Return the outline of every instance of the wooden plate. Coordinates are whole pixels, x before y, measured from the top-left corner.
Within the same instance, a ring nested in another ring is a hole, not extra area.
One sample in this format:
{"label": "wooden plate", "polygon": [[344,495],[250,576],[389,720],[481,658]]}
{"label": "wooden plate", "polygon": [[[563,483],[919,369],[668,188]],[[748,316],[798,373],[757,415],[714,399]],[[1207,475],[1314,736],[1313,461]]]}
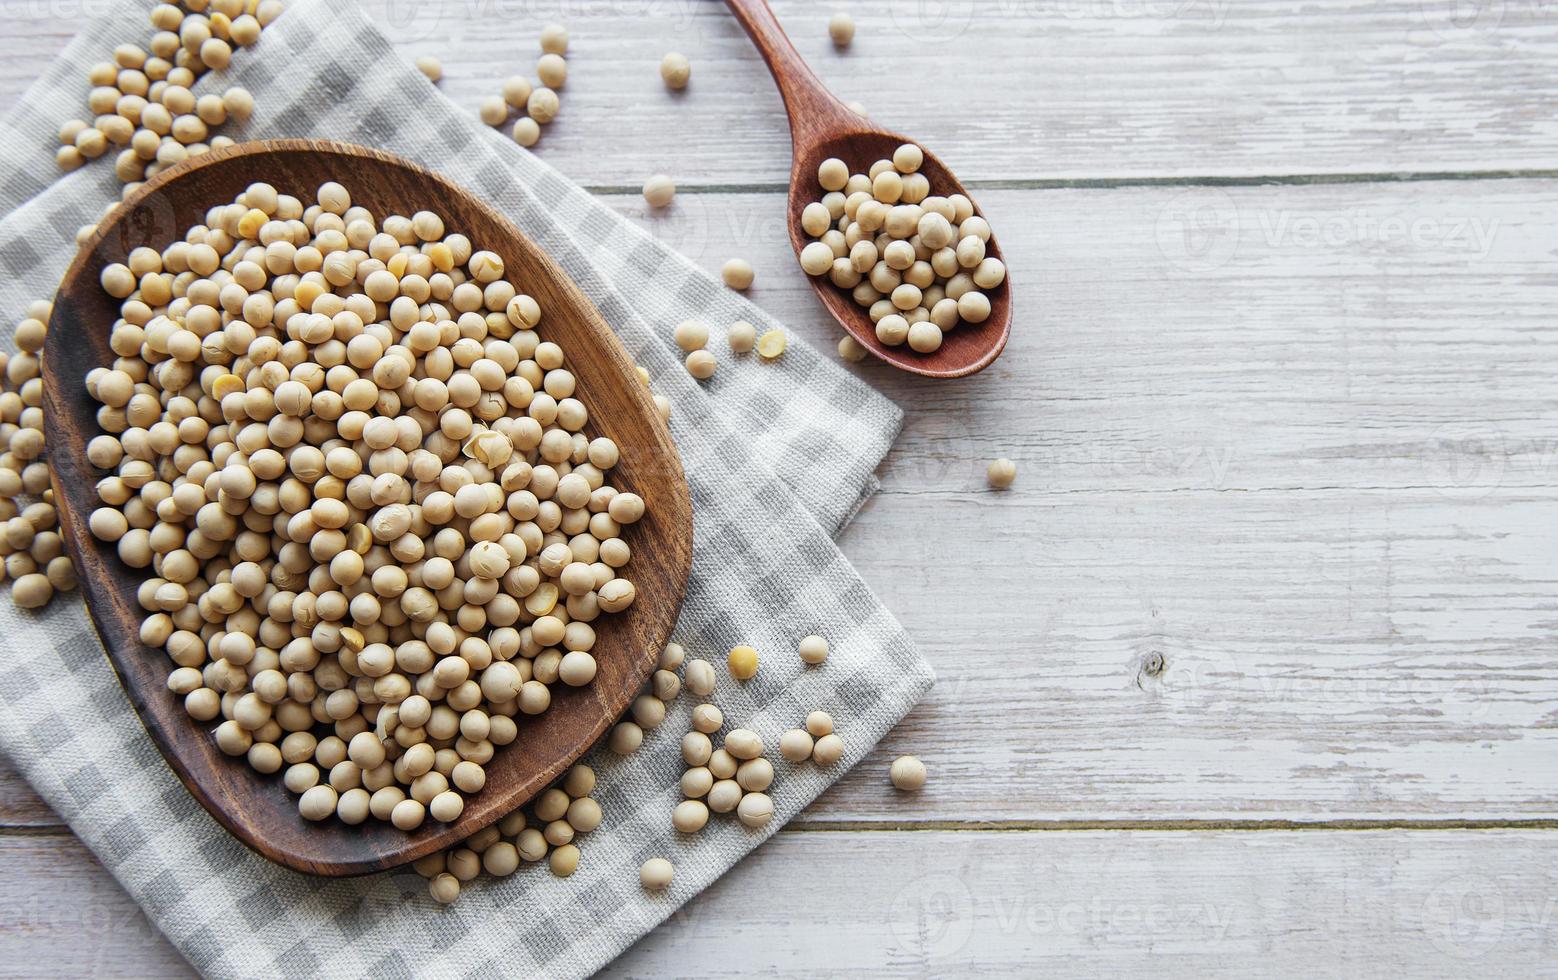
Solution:
{"label": "wooden plate", "polygon": [[[691,562],[691,505],[678,453],[621,343],[583,294],[544,253],[491,208],[439,175],[384,153],[345,144],[299,140],[251,142],[201,156],[155,177],[107,216],[71,266],[59,288],[44,356],[45,431],[63,534],[77,563],[86,603],[111,663],[160,751],[191,792],[220,823],[261,855],[300,871],[333,877],[391,868],[449,846],[516,809],[554,781],[621,716],[652,672],[678,614]],[[87,530],[87,517],[98,504],[94,485],[105,474],[86,462],[85,444],[100,431],[82,379],[91,368],[112,363],[108,339],[119,305],[99,287],[100,271],[142,244],[163,247],[203,220],[209,207],[229,203],[252,182],[265,181],[294,196],[310,196],[325,180],[338,180],[378,218],[426,209],[440,213],[449,229],[502,256],[510,282],[536,298],[545,313],[540,332],[566,350],[591,419],[588,434],[611,436],[623,450],[612,484],[643,496],[647,515],[623,534],[634,551],[628,574],[637,587],[637,600],[627,611],[596,620],[598,677],[584,689],[554,684],[551,708],[539,717],[517,716],[519,737],[491,760],[486,789],[468,798],[462,818],[448,826],[431,820],[409,835],[372,818],[361,826],[303,821],[279,774],[267,777],[219,751],[211,734],[215,724],[195,722],[165,685],[172,663],[165,652],[140,643],[137,586],[150,572],[128,568]]]}

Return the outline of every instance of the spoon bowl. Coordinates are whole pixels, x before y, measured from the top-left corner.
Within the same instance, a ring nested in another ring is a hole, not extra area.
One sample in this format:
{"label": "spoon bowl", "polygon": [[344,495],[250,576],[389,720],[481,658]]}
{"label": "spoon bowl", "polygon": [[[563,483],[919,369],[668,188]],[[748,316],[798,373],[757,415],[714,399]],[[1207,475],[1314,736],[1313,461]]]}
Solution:
{"label": "spoon bowl", "polygon": [[[649,678],[679,611],[691,562],[691,505],[679,456],[624,348],[584,295],[546,255],[496,212],[466,191],[434,173],[379,151],[323,141],[279,140],[247,143],[198,156],[157,176],[112,211],[77,256],[59,287],[43,357],[46,442],[63,534],[75,558],[88,610],[113,668],[168,764],[211,815],[248,846],[272,860],[302,872],[331,876],[361,874],[397,866],[450,846],[523,805],[556,779],[619,718]],[[165,652],[142,645],[136,588],[150,572],[130,568],[88,531],[87,518],[98,505],[95,485],[104,474],[86,461],[85,444],[100,431],[82,379],[90,369],[113,362],[107,338],[120,306],[98,284],[101,270],[142,244],[162,248],[203,219],[208,208],[229,203],[251,183],[264,180],[285,193],[308,194],[329,179],[343,182],[354,200],[380,217],[425,209],[440,213],[447,226],[503,258],[509,280],[536,299],[545,313],[539,332],[565,349],[590,418],[587,434],[610,436],[622,450],[612,483],[645,499],[645,517],[624,533],[634,552],[630,571],[638,596],[629,610],[596,620],[598,674],[588,687],[553,686],[552,706],[540,716],[517,715],[518,739],[498,749],[487,767],[487,783],[452,824],[428,821],[408,834],[374,818],[354,828],[336,820],[305,822],[279,774],[267,776],[220,752],[211,734],[216,724],[196,722],[165,685],[172,663]]]}
{"label": "spoon bowl", "polygon": [[[848,165],[850,173],[866,173],[875,161],[891,159],[895,150],[908,142],[921,147],[925,159],[919,171],[928,179],[933,196],[961,194],[973,201],[977,214],[986,214],[942,160],[916,140],[877,126],[848,108],[827,90],[793,47],[765,0],[725,0],[763,56],[779,88],[789,116],[792,138],[792,161],[786,217],[791,243],[797,255],[812,240],[801,227],[801,215],[807,205],[823,197],[817,170],[823,161],[836,157]],[[878,339],[867,309],[856,304],[849,292],[834,285],[827,276],[807,277],[820,300],[840,325],[873,355],[901,370],[931,378],[943,379],[970,376],[989,366],[1004,350],[1011,328],[1011,288],[1009,276],[998,288],[985,291],[991,302],[990,318],[980,324],[961,323],[946,334],[940,349],[923,355],[905,345],[887,346]],[[987,244],[986,256],[1004,259],[994,235]]]}

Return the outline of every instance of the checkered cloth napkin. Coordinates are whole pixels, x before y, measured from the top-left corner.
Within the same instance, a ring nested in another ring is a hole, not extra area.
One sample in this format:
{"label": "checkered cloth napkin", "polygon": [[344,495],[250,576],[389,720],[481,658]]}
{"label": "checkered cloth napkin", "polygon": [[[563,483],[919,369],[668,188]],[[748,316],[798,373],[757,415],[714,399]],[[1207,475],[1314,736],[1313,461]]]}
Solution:
{"label": "checkered cloth napkin", "polygon": [[[846,763],[829,770],[781,763],[773,794],[777,818],[760,832],[720,818],[695,837],[678,835],[669,827],[682,765],[678,745],[695,699],[685,694],[636,755],[623,759],[597,747],[585,760],[598,771],[603,826],[581,841],[581,869],[566,881],[532,865],[505,879],[479,878],[447,909],[430,902],[423,881],[409,870],[347,880],[323,880],[288,871],[248,851],[211,819],[174,777],[146,734],[108,666],[78,598],[66,595],[37,615],[0,601],[0,748],[198,969],[215,976],[580,976],[602,966],[767,838],[873,746],[929,688],[933,676],[897,622],[865,586],[831,540],[875,487],[872,472],[898,432],[900,412],[825,356],[794,339],[779,362],[726,357],[718,377],[698,385],[683,370],[668,327],[689,316],[720,324],[746,318],[763,330],[780,325],[496,131],[477,124],[402,60],[352,5],[336,0],[299,0],[226,72],[204,78],[196,91],[244,84],[260,108],[249,124],[223,130],[236,138],[295,136],[342,139],[392,151],[442,172],[494,204],[564,266],[673,404],[672,429],[688,472],[695,512],[695,557],[685,606],[674,635],[695,656],[717,658],[737,642],[768,652],[761,675],[742,687],[723,680],[716,697],[728,717],[760,732],[770,744],[814,707],[832,711],[849,748]],[[56,125],[82,111],[87,69],[122,40],[146,36],[149,0],[126,1],[79,36],[5,120],[0,165],[0,305],[14,323],[29,301],[50,296],[74,251],[74,231],[97,218],[120,189],[107,159],[60,177],[51,159]],[[667,894],[646,895],[636,871],[651,855],[671,858],[677,875]],[[792,650],[810,632],[829,637],[833,652],[824,669],[804,669]]]}

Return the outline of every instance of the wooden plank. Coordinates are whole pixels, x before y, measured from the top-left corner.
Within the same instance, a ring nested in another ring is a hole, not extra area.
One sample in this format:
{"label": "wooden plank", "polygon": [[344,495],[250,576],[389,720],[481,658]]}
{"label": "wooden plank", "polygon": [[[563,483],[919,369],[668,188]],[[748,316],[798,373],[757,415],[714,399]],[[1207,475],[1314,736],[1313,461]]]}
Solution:
{"label": "wooden plank", "polygon": [[[607,970],[606,977],[871,974],[1056,975],[1182,971],[1205,975],[1359,975],[1464,976],[1469,969],[1503,975],[1543,973],[1558,935],[1558,879],[1550,868],[1550,833],[1531,832],[1381,832],[782,833],[644,939]],[[0,837],[0,972],[7,976],[185,976],[191,973],[106,873],[67,837]]]}
{"label": "wooden plank", "polygon": [[28,835],[0,834],[0,976],[22,978],[67,977],[179,978],[196,976],[192,969],[151,924],[122,888],[79,842],[67,835]]}
{"label": "wooden plank", "polygon": [[[1223,265],[1186,268],[1184,254],[1160,247],[1155,226],[1180,189],[995,191],[990,211],[1044,216],[1004,227],[1022,317],[1009,352],[991,371],[963,384],[925,383],[865,364],[862,375],[911,410],[904,435],[882,470],[884,488],[843,537],[843,549],[922,646],[942,678],[929,700],[802,820],[826,821],[1516,818],[1551,817],[1558,791],[1552,772],[1558,650],[1554,640],[1558,391],[1552,387],[1558,280],[1545,258],[1558,248],[1558,181],[1235,188],[1225,192],[1240,220],[1234,250]],[[834,338],[784,244],[780,195],[691,195],[648,225],[712,269],[734,253],[754,259],[760,275],[751,297],[814,343]],[[935,775],[926,793],[905,800],[886,787],[885,766],[897,753],[921,754]],[[1020,462],[1018,486],[999,496],[983,489],[982,465],[998,453]],[[1322,248],[1292,228],[1420,228],[1416,240],[1356,232]],[[612,206],[642,219],[637,197],[614,196]],[[52,822],[42,809],[14,820]]]}
{"label": "wooden plank", "polygon": [[[1468,501],[1552,486],[1558,473],[1558,403],[1549,377],[1558,349],[1550,312],[1558,302],[1558,278],[1548,257],[1558,246],[1558,180],[1264,187],[1011,190],[984,194],[1011,263],[1018,321],[1006,354],[988,372],[955,384],[924,383],[870,360],[852,369],[911,411],[885,475],[885,493],[968,492],[983,487],[983,460],[1005,453],[1027,464],[1019,489],[1055,493],[1203,491],[1217,493],[1437,490],[1449,501]],[[816,302],[785,240],[781,194],[690,195],[659,216],[631,195],[603,199],[712,272],[733,255],[752,260],[759,276],[748,297],[813,344],[832,346],[841,333]]]}
{"label": "wooden plank", "polygon": [[[896,493],[872,504],[845,536],[847,549],[941,674],[938,688],[864,763],[809,811],[807,819],[1092,820],[1550,817],[1557,787],[1546,763],[1558,743],[1550,724],[1558,697],[1558,660],[1551,640],[1555,493],[1451,503],[1430,492],[1049,494],[1039,490],[990,500],[973,493]],[[907,800],[887,787],[885,767],[897,753],[919,754],[935,772],[928,792]],[[979,542],[961,575],[934,572],[939,540]],[[972,530],[994,522],[1006,532],[974,539]],[[909,536],[910,526],[939,528],[934,535]]]}
{"label": "wooden plank", "polygon": [[1418,976],[1460,976],[1471,962],[1496,972],[1539,971],[1558,927],[1553,875],[1535,862],[1548,849],[1546,835],[1525,833],[1473,834],[1109,833],[997,834],[786,834],[747,861],[605,971],[615,977],[687,972],[734,977],[768,969],[783,975],[1139,975],[1143,974],[1348,976],[1376,972]]}
{"label": "wooden plank", "polygon": [[63,824],[52,810],[31,788],[26,782],[4,759],[0,757],[0,831],[16,828],[58,828]]}
{"label": "wooden plank", "polygon": [[[854,369],[910,410],[904,434],[882,470],[883,490],[844,535],[843,549],[920,643],[942,678],[928,701],[804,820],[1524,817],[1551,815],[1558,787],[1551,775],[1558,652],[1553,636],[1558,390],[1552,387],[1558,281],[1547,258],[1558,246],[1558,183],[1513,181],[1249,188],[1008,191],[985,195],[989,212],[1039,218],[999,224],[1014,270],[1019,322],[1004,360],[966,384],[929,384],[869,363]],[[656,218],[628,195],[610,200],[712,269],[734,254],[752,259],[760,274],[752,298],[816,344],[835,339],[783,241],[780,195],[697,195]],[[885,786],[885,764],[898,752],[920,753],[936,772],[931,790],[905,801]],[[983,489],[983,464],[998,454],[1020,462],[1018,487],[1003,495]],[[1184,224],[1205,209],[1209,243],[1184,246]]]}
{"label": "wooden plank", "polygon": [[[858,38],[846,53],[833,49],[825,28],[835,0],[773,0],[775,9],[814,68],[843,98],[863,101],[880,122],[927,142],[968,180],[1004,180],[1551,168],[1558,166],[1558,121],[1549,110],[1558,99],[1558,15],[1550,3],[1425,4],[1417,0],[1098,2],[852,0]],[[533,73],[537,32],[548,20],[564,21],[572,33],[571,69],[559,120],[549,128],[539,151],[571,177],[589,184],[638,186],[651,172],[666,171],[686,185],[784,181],[788,173],[788,138],[781,103],[759,59],[723,5],[695,0],[635,0],[584,5],[572,0],[448,0],[411,4],[393,0],[365,0],[363,7],[407,55],[436,54],[446,65],[445,93],[470,108],[510,73]],[[16,0],[0,9],[0,106],[15,100],[80,25],[80,5]],[[684,94],[667,93],[656,74],[660,57],[673,49],[687,54],[695,67],[692,85]],[[956,56],[927,57],[928,46],[942,53],[977,52],[977,71]]]}
{"label": "wooden plank", "polygon": [[[1553,815],[1555,659],[1547,632],[1553,613],[1551,558],[1558,506],[1554,496],[1448,502],[1432,492],[1050,495],[1020,491],[992,502],[975,493],[898,492],[870,505],[845,536],[846,550],[938,669],[940,685],[869,757],[801,817],[801,821],[1340,819],[1534,818]],[[957,579],[936,576],[937,542],[993,522],[1012,530],[980,544],[980,557]],[[47,808],[15,779],[4,781],[6,825],[57,826]],[[892,791],[884,775],[892,757],[919,754],[933,770],[929,788],[913,798]],[[929,538],[905,533],[914,524],[943,528]]]}
{"label": "wooden plank", "polygon": [[[1550,311],[1558,304],[1558,277],[1549,256],[1558,248],[1558,180],[1213,188],[1070,189],[985,192],[981,203],[993,219],[1012,267],[1016,321],[1004,358],[980,376],[954,384],[921,383],[870,360],[854,370],[911,411],[886,479],[891,494],[896,473],[917,489],[972,490],[982,485],[982,458],[1019,453],[1048,491],[1247,491],[1444,487],[1457,499],[1554,483],[1558,431],[1549,372],[1558,355]],[[781,194],[686,195],[660,216],[632,196],[605,199],[712,272],[733,255],[750,259],[758,272],[750,298],[811,342],[832,346],[840,335],[814,298],[786,242]]]}
{"label": "wooden plank", "polygon": [[[896,494],[869,507],[845,540],[866,579],[903,621],[941,675],[938,687],[866,760],[804,814],[799,821],[1074,821],[1252,819],[1537,818],[1553,816],[1555,657],[1543,633],[1553,616],[1550,565],[1558,500],[1465,505],[1425,495],[1175,494],[1097,499],[1008,497],[991,504],[974,495]],[[993,520],[1021,531],[981,544],[979,559],[957,580],[934,575],[935,540]],[[925,792],[907,797],[887,785],[886,767],[899,753],[920,755],[933,774]],[[9,780],[4,823],[54,827],[57,819],[16,781]],[[918,539],[903,531],[910,519],[944,530]]]}

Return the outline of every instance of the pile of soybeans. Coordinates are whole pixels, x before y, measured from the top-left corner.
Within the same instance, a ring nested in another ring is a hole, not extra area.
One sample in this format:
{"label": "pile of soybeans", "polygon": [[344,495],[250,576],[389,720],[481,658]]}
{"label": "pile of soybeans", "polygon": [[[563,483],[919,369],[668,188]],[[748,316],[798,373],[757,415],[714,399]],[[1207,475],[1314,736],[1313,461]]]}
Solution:
{"label": "pile of soybeans", "polygon": [[452,822],[486,782],[485,765],[516,736],[515,716],[546,712],[554,685],[586,686],[595,676],[595,621],[634,602],[625,529],[644,514],[643,500],[609,482],[620,451],[610,439],[586,436],[590,420],[563,350],[537,333],[543,310],[505,278],[504,263],[426,211],[407,216],[372,214],[331,181],[308,203],[259,182],[162,250],[142,246],[102,272],[102,286],[122,304],[109,341],[117,360],[86,375],[102,433],[89,442],[88,459],[104,471],[89,528],[143,573],[141,638],[171,659],[168,683],[195,720],[212,724],[219,748],[263,773],[282,772],[304,818],[359,824],[371,817],[411,831],[427,819]]}

